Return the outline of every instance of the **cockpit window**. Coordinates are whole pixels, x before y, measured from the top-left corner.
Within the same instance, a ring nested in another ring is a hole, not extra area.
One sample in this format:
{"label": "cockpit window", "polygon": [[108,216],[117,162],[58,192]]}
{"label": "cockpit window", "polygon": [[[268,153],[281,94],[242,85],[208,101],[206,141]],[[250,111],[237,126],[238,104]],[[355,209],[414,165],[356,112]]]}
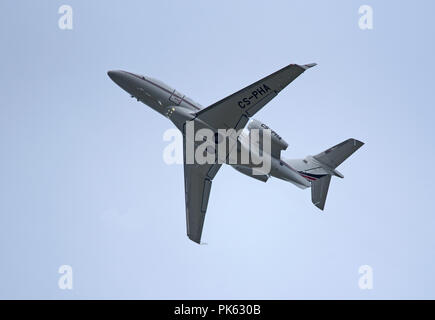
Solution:
{"label": "cockpit window", "polygon": [[145,77],[142,75],[134,73],[128,72],[127,71],[125,72],[135,77],[145,80]]}
{"label": "cockpit window", "polygon": [[170,87],[161,81],[150,77],[147,77],[146,79],[151,82],[158,86],[163,88],[171,92],[175,91],[174,90],[174,89]]}

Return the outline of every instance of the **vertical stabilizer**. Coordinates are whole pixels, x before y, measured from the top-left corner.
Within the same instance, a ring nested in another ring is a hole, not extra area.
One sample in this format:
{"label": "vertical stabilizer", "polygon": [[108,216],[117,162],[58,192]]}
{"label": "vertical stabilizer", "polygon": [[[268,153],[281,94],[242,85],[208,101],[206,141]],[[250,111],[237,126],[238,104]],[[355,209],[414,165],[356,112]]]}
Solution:
{"label": "vertical stabilizer", "polygon": [[311,182],[311,191],[312,201],[315,206],[322,210],[324,209],[325,204],[331,178],[332,175],[343,178],[343,175],[337,171],[335,169],[364,144],[363,142],[355,139],[348,139],[339,144],[336,145],[312,157],[321,167],[316,170],[323,170],[327,174],[320,178]]}
{"label": "vertical stabilizer", "polygon": [[323,210],[325,205],[327,195],[331,178],[331,175],[325,175],[325,176],[321,178],[311,182],[311,195],[313,204],[320,209]]}

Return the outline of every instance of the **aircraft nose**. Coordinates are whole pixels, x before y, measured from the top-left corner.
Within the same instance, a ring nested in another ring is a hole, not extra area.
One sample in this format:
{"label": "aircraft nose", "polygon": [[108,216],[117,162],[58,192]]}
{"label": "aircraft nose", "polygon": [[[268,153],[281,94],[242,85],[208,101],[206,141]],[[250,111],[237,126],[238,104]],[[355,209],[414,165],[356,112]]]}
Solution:
{"label": "aircraft nose", "polygon": [[138,81],[137,77],[130,73],[122,70],[109,70],[107,73],[111,80],[120,87],[131,95],[136,95],[137,86],[137,81]]}
{"label": "aircraft nose", "polygon": [[107,73],[111,80],[114,82],[123,89],[129,92],[131,84],[131,77],[125,72],[121,70],[109,70]]}
{"label": "aircraft nose", "polygon": [[109,70],[107,73],[110,78],[116,83],[119,82],[119,81],[121,77],[121,71],[117,70]]}

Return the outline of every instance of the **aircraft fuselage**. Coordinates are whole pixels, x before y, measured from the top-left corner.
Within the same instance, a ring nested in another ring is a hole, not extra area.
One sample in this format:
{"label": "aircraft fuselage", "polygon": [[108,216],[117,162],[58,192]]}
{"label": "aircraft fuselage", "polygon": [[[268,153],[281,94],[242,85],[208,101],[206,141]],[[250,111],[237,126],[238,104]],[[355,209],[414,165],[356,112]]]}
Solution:
{"label": "aircraft fuselage", "polygon": [[[124,71],[119,70],[108,72],[109,77],[132,97],[140,101],[171,120],[180,131],[186,121],[195,119],[195,113],[204,108],[200,104],[162,82],[152,78]],[[251,164],[230,164],[238,171],[259,180],[266,179],[271,176],[290,182],[301,188],[305,188],[310,187],[310,180],[303,176],[285,161],[279,157],[275,157],[271,156],[270,168],[263,176],[260,174],[252,175],[248,169],[255,166]],[[248,134],[245,129],[239,137],[240,144],[238,148],[238,157],[240,160],[240,154],[249,149],[249,141]],[[258,99],[262,94],[267,92],[268,88],[261,87],[253,92],[252,99]],[[249,103],[249,96],[238,103],[243,107]],[[281,139],[277,133],[272,130],[272,135]]]}

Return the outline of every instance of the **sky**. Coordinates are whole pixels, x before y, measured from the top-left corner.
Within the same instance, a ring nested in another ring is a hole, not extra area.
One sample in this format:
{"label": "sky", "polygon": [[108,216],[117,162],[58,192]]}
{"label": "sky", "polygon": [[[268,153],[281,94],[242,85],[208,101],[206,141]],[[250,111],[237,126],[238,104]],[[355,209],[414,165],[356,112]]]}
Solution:
{"label": "sky", "polygon": [[[17,1],[0,1],[1,70],[0,75],[0,299],[435,299],[435,220],[432,202],[435,173],[430,164],[435,155],[433,74],[435,70],[434,1],[232,1]],[[289,143],[284,158],[299,158],[315,154],[351,137],[366,144],[338,168],[346,178],[333,177],[323,213],[311,204],[310,192],[273,178],[263,184],[224,165],[214,179],[202,239],[207,245],[196,245],[186,237],[183,166],[163,162],[164,132],[174,126],[163,116],[131,98],[108,78],[107,70],[121,69],[157,78],[206,106],[291,63],[315,63],[319,65],[305,72],[256,115]],[[359,6],[368,4],[373,10],[373,29],[363,30],[359,26]],[[59,29],[59,8],[66,3],[73,9],[73,29]],[[364,265],[371,266],[373,288],[361,289],[359,268]],[[59,267],[71,266],[73,289],[61,289]]]}

